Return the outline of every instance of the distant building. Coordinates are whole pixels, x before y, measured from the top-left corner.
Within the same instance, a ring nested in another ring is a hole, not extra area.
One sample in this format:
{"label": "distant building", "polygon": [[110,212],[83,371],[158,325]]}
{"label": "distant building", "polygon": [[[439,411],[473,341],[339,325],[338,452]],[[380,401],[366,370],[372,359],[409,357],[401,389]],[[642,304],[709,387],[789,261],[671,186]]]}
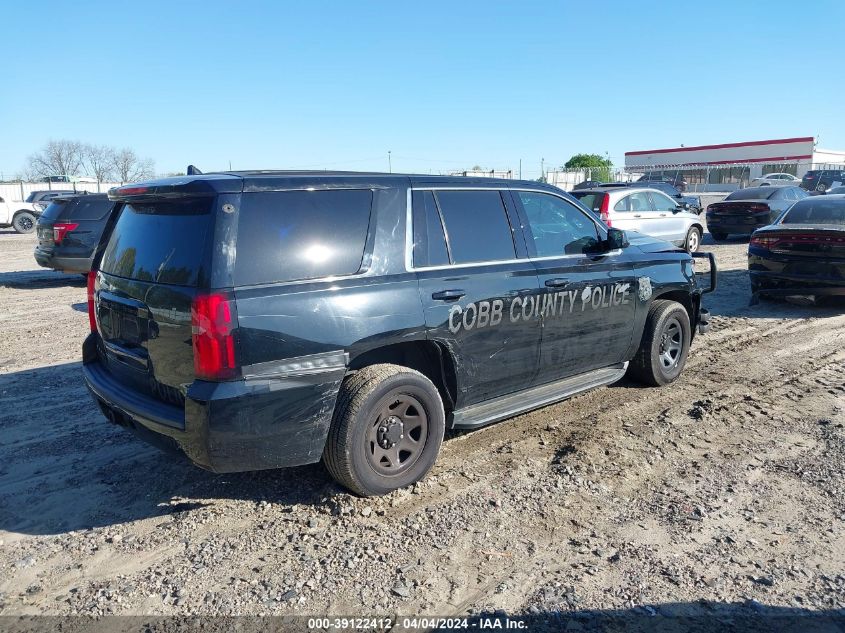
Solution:
{"label": "distant building", "polygon": [[513,172],[510,170],[506,171],[488,170],[467,170],[465,171],[459,171],[453,172],[449,175],[457,176],[476,177],[494,178],[505,179],[513,179]]}
{"label": "distant building", "polygon": [[736,189],[746,185],[753,179],[769,173],[789,173],[801,178],[807,170],[845,166],[845,152],[817,149],[814,137],[793,138],[647,150],[625,152],[625,167],[628,172],[673,175],[680,172],[692,191],[723,191]]}

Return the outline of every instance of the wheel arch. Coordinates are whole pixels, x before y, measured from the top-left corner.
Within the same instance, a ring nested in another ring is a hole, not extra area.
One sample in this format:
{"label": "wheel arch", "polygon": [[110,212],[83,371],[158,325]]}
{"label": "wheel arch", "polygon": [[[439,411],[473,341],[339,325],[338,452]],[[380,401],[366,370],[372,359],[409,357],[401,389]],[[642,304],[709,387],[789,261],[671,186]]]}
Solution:
{"label": "wheel arch", "polygon": [[454,359],[445,346],[431,340],[415,340],[390,344],[370,349],[355,356],[348,365],[348,370],[355,371],[371,365],[386,363],[403,366],[418,371],[431,380],[440,393],[446,412],[453,410],[457,395],[457,374]]}
{"label": "wheel arch", "polygon": [[688,315],[690,324],[690,331],[691,341],[695,335],[697,327],[696,316],[698,312],[700,301],[700,296],[680,289],[669,289],[663,292],[653,295],[652,301],[657,300],[668,300],[676,302],[682,305],[685,309]]}

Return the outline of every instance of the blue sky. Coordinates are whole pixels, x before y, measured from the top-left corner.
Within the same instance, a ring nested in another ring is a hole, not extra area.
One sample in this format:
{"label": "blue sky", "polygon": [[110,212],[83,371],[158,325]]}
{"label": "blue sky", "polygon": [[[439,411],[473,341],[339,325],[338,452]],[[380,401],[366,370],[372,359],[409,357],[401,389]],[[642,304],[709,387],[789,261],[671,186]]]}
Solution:
{"label": "blue sky", "polygon": [[[819,136],[821,147],[845,150],[845,132],[841,1],[779,2],[611,2],[400,2],[148,2],[10,3],[4,9],[0,59],[4,60],[0,115],[0,171],[7,177],[21,170],[28,156],[50,139],[64,138],[130,148],[155,160],[157,172],[182,170],[191,162],[206,170],[232,168],[314,168],[387,170],[390,149],[394,171],[427,173],[480,165],[488,169],[517,169],[521,158],[524,178],[539,176],[540,160],[558,166],[577,152],[608,154],[618,164],[629,150],[810,135]],[[52,88],[42,82],[47,76],[61,80]]]}

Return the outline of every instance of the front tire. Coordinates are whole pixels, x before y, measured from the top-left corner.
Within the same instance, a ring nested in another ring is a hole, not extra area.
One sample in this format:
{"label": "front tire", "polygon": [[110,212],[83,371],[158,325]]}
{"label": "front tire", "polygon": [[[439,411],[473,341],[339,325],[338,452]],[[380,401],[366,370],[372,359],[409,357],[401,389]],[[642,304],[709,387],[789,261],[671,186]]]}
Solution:
{"label": "front tire", "polygon": [[688,252],[692,253],[697,251],[701,243],[701,231],[697,227],[693,226],[688,231],[685,242],[685,247]]}
{"label": "front tire", "polygon": [[688,356],[691,338],[691,326],[686,309],[679,303],[667,300],[654,300],[649,308],[645,328],[639,350],[629,366],[628,372],[631,377],[647,385],[654,386],[663,386],[676,381],[683,369]]}
{"label": "front tire", "polygon": [[363,368],[345,379],[340,390],[331,427],[323,455],[323,462],[334,479],[354,493],[363,496],[383,495],[421,480],[433,466],[441,445],[445,429],[445,414],[440,394],[432,382],[422,374],[406,367],[389,364],[378,364]]}
{"label": "front tire", "polygon": [[37,218],[31,213],[23,211],[16,214],[13,219],[12,224],[14,230],[19,233],[23,234],[30,233],[35,229]]}

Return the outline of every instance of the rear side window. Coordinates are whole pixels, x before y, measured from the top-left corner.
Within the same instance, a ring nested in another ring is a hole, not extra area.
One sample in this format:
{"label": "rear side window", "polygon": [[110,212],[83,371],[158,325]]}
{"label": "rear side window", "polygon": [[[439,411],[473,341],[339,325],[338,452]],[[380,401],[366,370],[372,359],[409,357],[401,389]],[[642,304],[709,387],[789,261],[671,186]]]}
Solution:
{"label": "rear side window", "polygon": [[234,271],[234,281],[237,286],[311,279],[353,274],[360,270],[367,238],[373,198],[372,190],[340,190],[243,193],[239,216],[237,252]]}
{"label": "rear side window", "polygon": [[101,265],[102,272],[125,278],[175,285],[196,286],[204,258],[205,239],[211,229],[212,219],[211,212],[213,197],[151,204],[127,204],[122,209],[104,253]]}
{"label": "rear side window", "polygon": [[449,265],[449,259],[442,224],[433,193],[429,191],[415,191],[413,195],[413,233],[414,237],[413,248],[414,267],[420,267]]}
{"label": "rear side window", "polygon": [[42,220],[53,221],[57,220],[62,215],[67,203],[64,201],[53,201],[45,209],[41,216]]}
{"label": "rear side window", "polygon": [[510,226],[500,192],[491,190],[461,191],[443,191],[437,191],[436,196],[444,223],[453,264],[457,264],[515,259],[515,250]]}

